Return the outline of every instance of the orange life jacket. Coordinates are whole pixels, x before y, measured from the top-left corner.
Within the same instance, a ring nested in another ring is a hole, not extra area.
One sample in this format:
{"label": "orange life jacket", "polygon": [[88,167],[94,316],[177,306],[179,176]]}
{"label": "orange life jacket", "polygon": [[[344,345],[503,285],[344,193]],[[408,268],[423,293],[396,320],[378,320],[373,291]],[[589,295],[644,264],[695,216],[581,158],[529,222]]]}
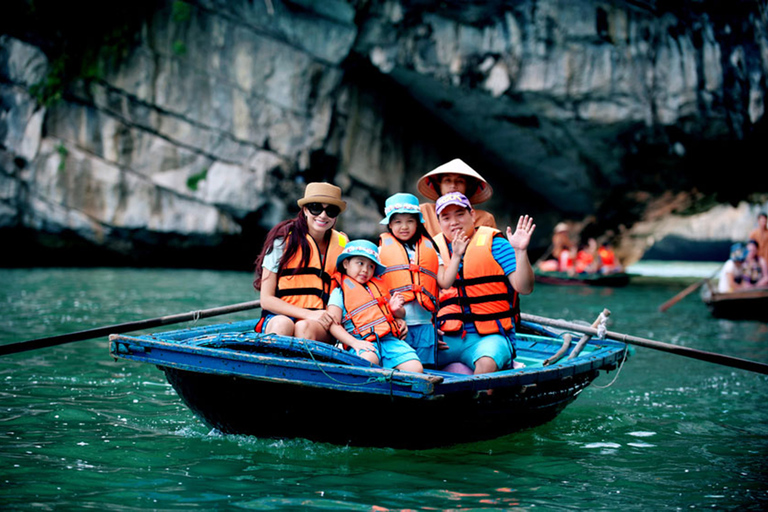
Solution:
{"label": "orange life jacket", "polygon": [[342,320],[342,323],[350,320],[355,327],[351,334],[363,340],[372,341],[391,333],[395,336],[399,336],[399,328],[389,308],[389,303],[390,296],[383,281],[377,277],[372,278],[366,285],[362,285],[348,276],[337,274],[336,278],[341,288],[344,306],[347,313]]}
{"label": "orange life jacket", "polygon": [[294,256],[278,272],[275,296],[289,303],[305,309],[312,309],[317,310],[326,308],[330,293],[335,282],[332,277],[336,272],[336,261],[347,242],[346,236],[333,229],[324,258],[321,263],[320,252],[314,239],[308,233],[307,238],[311,251],[309,262],[307,266],[301,268],[302,251],[300,247]]}
{"label": "orange life jacket", "polygon": [[615,256],[614,252],[607,248],[602,246],[597,250],[603,264],[609,266],[614,265],[615,261]]}
{"label": "orange life jacket", "polygon": [[416,263],[411,264],[405,246],[389,232],[380,235],[380,248],[379,255],[381,263],[387,267],[381,277],[390,293],[401,292],[406,303],[415,300],[426,310],[434,313],[437,309],[438,286],[437,281],[437,274],[439,267],[438,255],[435,248],[427,238],[422,236],[415,247]]}
{"label": "orange life jacket", "polygon": [[[505,334],[514,329],[515,323],[519,322],[519,296],[512,288],[501,267],[492,256],[492,242],[494,237],[501,234],[498,230],[486,227],[479,227],[471,239],[463,258],[463,265],[452,288],[440,291],[440,308],[437,315],[437,327],[445,332],[453,333],[462,331],[466,322],[472,322],[479,334],[485,335],[497,333]],[[434,239],[444,261],[450,260],[450,253],[443,234],[438,234]]]}

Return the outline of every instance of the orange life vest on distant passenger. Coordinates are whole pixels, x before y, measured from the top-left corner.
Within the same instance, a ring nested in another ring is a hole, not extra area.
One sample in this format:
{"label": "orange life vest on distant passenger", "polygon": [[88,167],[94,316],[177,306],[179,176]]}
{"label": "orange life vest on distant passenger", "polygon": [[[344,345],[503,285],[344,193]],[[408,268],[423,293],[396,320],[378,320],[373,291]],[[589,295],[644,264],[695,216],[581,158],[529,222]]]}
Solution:
{"label": "orange life vest on distant passenger", "polygon": [[389,308],[389,303],[390,296],[383,281],[376,276],[363,285],[345,275],[337,274],[336,278],[341,288],[344,306],[347,313],[341,322],[351,321],[355,328],[351,334],[363,340],[372,341],[391,333],[395,336],[399,336],[399,328]]}
{"label": "orange life vest on distant passenger", "polygon": [[[492,243],[495,236],[500,235],[500,231],[487,227],[479,227],[470,241],[463,258],[463,265],[452,288],[440,292],[440,308],[437,315],[437,327],[445,332],[453,333],[463,331],[465,322],[472,322],[480,335],[510,332],[519,320],[519,300],[517,292],[512,289],[502,268],[492,256]],[[438,234],[434,239],[444,261],[450,261],[450,254],[443,234]]]}
{"label": "orange life vest on distant passenger", "polygon": [[411,264],[405,246],[390,233],[380,234],[380,246],[379,255],[381,263],[387,268],[381,277],[390,293],[401,292],[406,303],[415,300],[426,310],[434,313],[437,309],[438,286],[437,281],[437,274],[439,267],[438,255],[436,249],[428,239],[422,236],[415,246],[416,263]]}
{"label": "orange life vest on distant passenger", "polygon": [[275,296],[293,305],[306,309],[320,310],[326,308],[333,282],[332,277],[336,272],[336,261],[347,242],[347,236],[333,229],[322,264],[318,247],[314,239],[307,233],[307,238],[311,252],[307,267],[299,268],[302,257],[302,251],[300,247],[292,258],[278,272]]}
{"label": "orange life vest on distant passenger", "polygon": [[603,264],[609,266],[614,265],[615,261],[615,256],[614,252],[607,248],[602,246],[597,250]]}

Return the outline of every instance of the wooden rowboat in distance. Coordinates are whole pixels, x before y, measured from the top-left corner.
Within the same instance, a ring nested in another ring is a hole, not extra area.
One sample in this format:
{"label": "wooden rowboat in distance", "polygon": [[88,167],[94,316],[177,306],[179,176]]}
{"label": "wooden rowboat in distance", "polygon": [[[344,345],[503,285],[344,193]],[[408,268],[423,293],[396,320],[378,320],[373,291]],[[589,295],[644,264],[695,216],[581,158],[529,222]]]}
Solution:
{"label": "wooden rowboat in distance", "polygon": [[744,290],[726,293],[718,293],[708,286],[704,286],[702,290],[702,299],[714,317],[718,318],[740,320],[756,320],[768,322],[768,289],[763,289]]}
{"label": "wooden rowboat in distance", "polygon": [[622,287],[628,285],[630,281],[630,277],[628,273],[621,272],[605,274],[599,273],[577,273],[572,275],[565,272],[549,271],[534,268],[535,281],[548,284],[571,286],[593,286],[616,287]]}

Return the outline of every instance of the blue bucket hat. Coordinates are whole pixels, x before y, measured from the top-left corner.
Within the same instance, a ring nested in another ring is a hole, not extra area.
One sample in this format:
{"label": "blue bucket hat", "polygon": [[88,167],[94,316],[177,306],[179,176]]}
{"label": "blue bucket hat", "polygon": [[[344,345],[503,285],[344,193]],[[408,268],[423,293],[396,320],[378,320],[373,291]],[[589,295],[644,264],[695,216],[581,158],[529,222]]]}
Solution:
{"label": "blue bucket hat", "polygon": [[741,262],[745,261],[747,255],[746,252],[746,248],[745,244],[739,242],[732,244],[731,248],[730,257],[733,261]]}
{"label": "blue bucket hat", "polygon": [[375,265],[375,276],[380,276],[387,268],[380,263],[378,252],[378,247],[370,241],[361,239],[348,242],[345,246],[341,254],[338,256],[336,264],[337,269],[343,268],[342,263],[344,260],[355,256],[359,256],[367,258],[373,261]]}
{"label": "blue bucket hat", "polygon": [[385,225],[389,224],[391,217],[395,214],[402,213],[418,215],[420,224],[425,222],[420,211],[418,198],[414,195],[406,193],[398,193],[391,196],[386,200],[385,207],[385,218],[379,223]]}

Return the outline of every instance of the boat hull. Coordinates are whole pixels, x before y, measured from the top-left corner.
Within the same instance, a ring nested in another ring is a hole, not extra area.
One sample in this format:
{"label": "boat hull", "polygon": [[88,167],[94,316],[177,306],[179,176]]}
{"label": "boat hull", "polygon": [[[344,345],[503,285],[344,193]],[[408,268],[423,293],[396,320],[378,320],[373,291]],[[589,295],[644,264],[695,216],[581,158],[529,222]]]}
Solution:
{"label": "boat hull", "polygon": [[534,392],[524,387],[496,389],[490,395],[470,389],[452,394],[418,398],[349,392],[331,389],[311,388],[300,384],[268,382],[192,372],[161,367],[169,381],[186,405],[210,427],[227,434],[241,434],[273,438],[302,438],[334,444],[419,449],[492,439],[551,421],[598,375],[597,370],[573,379],[566,386],[556,383],[541,387]]}
{"label": "boat hull", "polygon": [[717,318],[739,320],[756,320],[765,322],[768,321],[768,290],[750,290],[730,293],[718,293],[707,291],[703,296],[703,300],[712,315]]}
{"label": "boat hull", "polygon": [[541,283],[565,286],[591,286],[614,287],[620,287],[627,286],[630,281],[629,275],[625,273],[605,274],[580,274],[570,275],[564,272],[549,272],[535,269],[535,280]]}
{"label": "boat hull", "polygon": [[[381,368],[336,347],[308,340],[253,333],[254,322],[241,322],[144,336],[111,335],[110,351],[114,357],[153,364],[161,370],[186,405],[210,427],[224,433],[273,438],[303,438],[336,444],[421,449],[495,438],[551,421],[603,371],[614,370],[626,357],[627,345],[607,340],[591,341],[580,354],[559,351],[563,340],[550,333],[519,334],[516,340],[517,361],[526,367],[474,376],[432,370],[421,374]],[[561,360],[544,366],[542,362],[561,352]]]}

